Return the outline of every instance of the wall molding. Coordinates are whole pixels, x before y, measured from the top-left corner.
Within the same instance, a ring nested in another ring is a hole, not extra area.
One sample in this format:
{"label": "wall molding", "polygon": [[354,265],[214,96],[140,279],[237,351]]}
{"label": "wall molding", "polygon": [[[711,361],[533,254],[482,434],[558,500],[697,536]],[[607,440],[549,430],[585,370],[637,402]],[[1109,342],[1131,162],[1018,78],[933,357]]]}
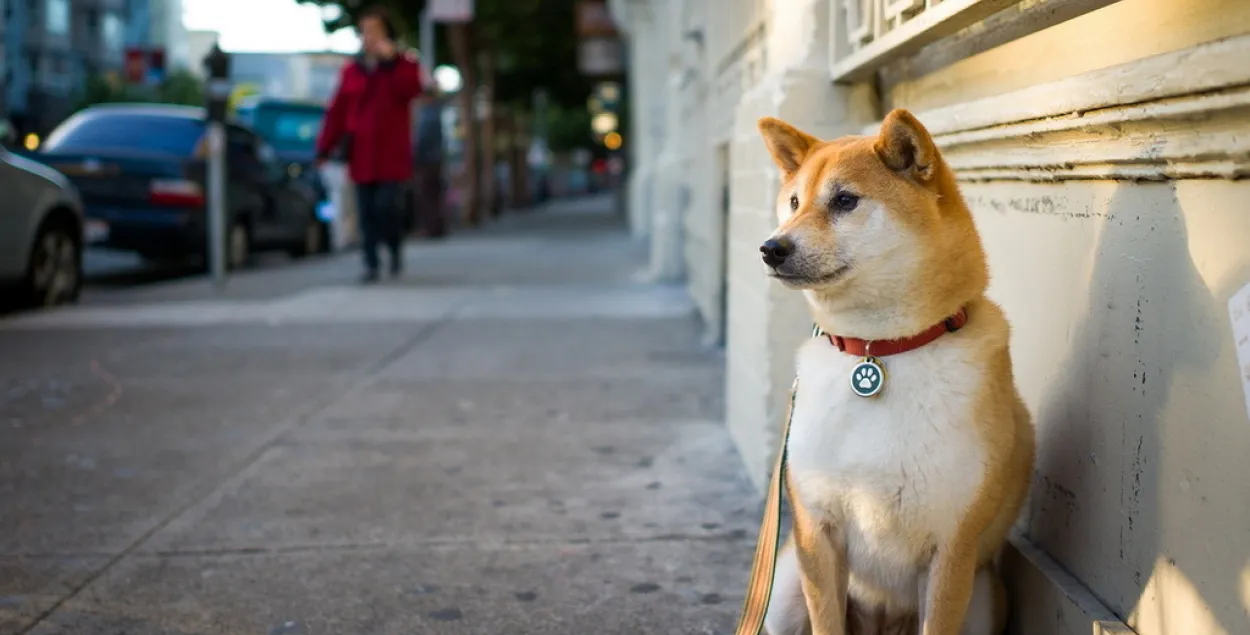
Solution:
{"label": "wall molding", "polygon": [[[999,95],[918,113],[962,181],[1004,180],[1047,181],[1095,179],[1137,180],[1234,179],[1250,177],[1250,138],[1244,126],[1250,111],[1250,36],[1237,36]],[[879,124],[865,128],[865,134],[876,134]]]}
{"label": "wall molding", "polygon": [[841,13],[841,31],[836,33],[832,50],[831,79],[837,83],[851,83],[869,80],[876,71],[886,64],[914,53],[927,45],[952,35],[1023,0],[948,0],[932,5],[921,0],[913,2],[893,0],[829,0],[838,3],[833,11]]}
{"label": "wall molding", "polygon": [[1012,621],[1009,630],[1022,635],[1035,635],[1055,633],[1088,633],[1092,635],[1137,635],[1136,631],[1125,623],[1073,575],[1042,550],[1022,535],[1016,534],[1011,537],[1002,554],[1002,565],[1013,597],[1009,617]]}
{"label": "wall molding", "polygon": [[901,82],[923,76],[991,49],[1045,30],[1049,28],[1108,6],[1121,0],[1022,0],[997,13],[948,37],[936,41],[911,54],[884,65],[878,69],[884,91]]}

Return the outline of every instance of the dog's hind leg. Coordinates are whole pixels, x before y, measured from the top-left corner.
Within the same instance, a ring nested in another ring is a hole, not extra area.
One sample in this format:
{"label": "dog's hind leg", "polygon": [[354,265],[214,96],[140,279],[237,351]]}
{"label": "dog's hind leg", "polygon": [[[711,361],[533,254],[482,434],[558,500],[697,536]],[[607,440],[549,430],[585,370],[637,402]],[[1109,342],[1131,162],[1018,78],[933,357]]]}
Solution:
{"label": "dog's hind leg", "polygon": [[1001,581],[991,565],[979,569],[974,580],[972,593],[960,635],[1001,635],[1005,619],[1005,594]]}
{"label": "dog's hind leg", "polygon": [[792,535],[780,551],[778,555],[771,597],[765,618],[765,628],[767,635],[810,635],[811,631],[807,608],[802,589],[801,575]]}

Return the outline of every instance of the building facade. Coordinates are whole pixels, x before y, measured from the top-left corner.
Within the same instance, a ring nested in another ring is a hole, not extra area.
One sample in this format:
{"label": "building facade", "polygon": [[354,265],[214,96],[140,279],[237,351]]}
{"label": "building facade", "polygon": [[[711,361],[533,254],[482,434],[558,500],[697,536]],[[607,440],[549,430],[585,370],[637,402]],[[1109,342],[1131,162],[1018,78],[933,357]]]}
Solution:
{"label": "building facade", "polygon": [[127,47],[151,49],[158,49],[164,52],[167,70],[190,70],[200,61],[192,59],[188,34],[183,22],[182,0],[123,0],[126,19],[124,39]]}
{"label": "building facade", "polygon": [[121,68],[125,60],[125,49],[127,45],[127,29],[134,16],[129,11],[127,0],[73,0],[71,4],[71,24],[70,31],[73,51],[78,62],[75,72],[75,80],[86,76],[99,75]]}
{"label": "building facade", "polygon": [[3,42],[8,36],[6,25],[9,20],[9,16],[12,11],[10,0],[0,0],[0,118],[7,118],[8,114],[8,92],[7,87],[12,80],[12,72],[8,63],[8,56],[7,47]]}
{"label": "building facade", "polygon": [[206,77],[207,72],[203,65],[204,61],[209,53],[219,40],[220,36],[219,32],[208,30],[189,30],[186,34],[186,41],[187,57],[189,62],[188,69],[197,76],[202,78]]}
{"label": "building facade", "polygon": [[4,60],[3,102],[5,113],[20,130],[44,133],[73,112],[87,77],[119,72],[124,65],[127,47],[158,48],[166,50],[167,68],[176,68],[187,63],[185,31],[182,27],[181,0],[0,0],[3,5],[3,18],[0,22],[0,53]]}
{"label": "building facade", "polygon": [[727,424],[755,483],[767,480],[793,375],[793,350],[809,334],[810,322],[802,298],[765,278],[757,247],[775,226],[773,207],[780,180],[755,126],[759,116],[777,116],[821,137],[874,133],[883,115],[895,106],[910,109],[930,129],[960,179],[990,259],[992,296],[1011,319],[1016,379],[1035,419],[1039,446],[1032,497],[1006,560],[1016,610],[1011,633],[1034,635],[1071,632],[1236,634],[1250,632],[1250,509],[1245,500],[1250,471],[1242,459],[1250,445],[1250,334],[1233,327],[1250,297],[1250,134],[1250,2],[1234,0],[613,0],[612,10],[630,38],[634,131],[629,214],[635,233],[650,244],[654,277],[685,280],[711,342],[725,342],[727,365]]}
{"label": "building facade", "polygon": [[71,0],[5,0],[5,28],[3,42],[8,67],[5,86],[8,115],[20,130],[38,129],[45,121],[68,113],[78,72],[78,56],[74,49],[72,37],[73,14]]}
{"label": "building facade", "polygon": [[338,77],[343,65],[351,59],[351,55],[329,52],[300,52],[280,53],[258,52],[231,52],[231,80],[234,85],[268,97],[324,102],[328,101],[337,85]]}

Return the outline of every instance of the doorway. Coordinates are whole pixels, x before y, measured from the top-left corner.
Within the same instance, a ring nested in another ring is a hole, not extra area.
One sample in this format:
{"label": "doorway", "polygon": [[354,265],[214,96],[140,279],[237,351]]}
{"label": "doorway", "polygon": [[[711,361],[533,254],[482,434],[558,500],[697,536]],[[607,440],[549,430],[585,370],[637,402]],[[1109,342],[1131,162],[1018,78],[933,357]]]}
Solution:
{"label": "doorway", "polygon": [[724,348],[727,338],[729,299],[728,255],[730,244],[730,213],[731,207],[730,184],[730,151],[728,143],[717,146],[715,166],[716,173],[715,180],[719,203],[716,226],[719,236],[714,236],[716,247],[717,296],[715,321],[711,338],[714,346]]}

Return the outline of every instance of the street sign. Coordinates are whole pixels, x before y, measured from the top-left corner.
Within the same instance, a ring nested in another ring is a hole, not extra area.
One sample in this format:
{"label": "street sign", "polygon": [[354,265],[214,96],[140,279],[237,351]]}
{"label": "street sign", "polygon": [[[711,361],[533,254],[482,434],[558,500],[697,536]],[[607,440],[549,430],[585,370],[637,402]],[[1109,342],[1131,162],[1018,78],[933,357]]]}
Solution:
{"label": "street sign", "polygon": [[583,40],[579,43],[578,54],[578,65],[581,73],[590,76],[615,75],[624,72],[624,50],[623,43],[618,39],[596,38]]}
{"label": "street sign", "polygon": [[142,84],[151,85],[159,84],[164,79],[166,70],[166,54],[164,49],[160,47],[129,47],[125,50],[123,68],[127,83],[138,85]]}
{"label": "street sign", "polygon": [[583,0],[576,5],[576,31],[579,38],[615,37],[618,35],[616,25],[612,18],[610,11],[606,3],[601,0]]}
{"label": "street sign", "polygon": [[429,18],[432,22],[451,23],[464,23],[472,21],[474,14],[474,0],[429,0],[427,7]]}

